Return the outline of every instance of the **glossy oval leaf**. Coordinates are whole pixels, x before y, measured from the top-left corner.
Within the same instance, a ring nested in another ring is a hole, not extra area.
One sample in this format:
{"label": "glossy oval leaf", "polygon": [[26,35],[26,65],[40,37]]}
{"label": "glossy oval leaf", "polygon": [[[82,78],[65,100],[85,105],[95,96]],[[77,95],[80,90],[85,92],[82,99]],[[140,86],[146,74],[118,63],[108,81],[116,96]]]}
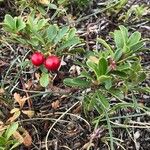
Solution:
{"label": "glossy oval leaf", "polygon": [[122,49],[117,49],[114,54],[114,60],[117,61],[120,59],[123,53]]}
{"label": "glossy oval leaf", "polygon": [[74,79],[70,78],[65,78],[67,79],[64,79],[63,83],[68,86],[77,87],[86,87],[90,86],[90,82],[80,78],[72,78]]}
{"label": "glossy oval leaf", "polygon": [[134,45],[139,42],[139,41],[141,38],[141,33],[140,33],[136,31],[136,32],[133,33],[130,37],[128,41],[128,45],[130,46]]}
{"label": "glossy oval leaf", "polygon": [[99,76],[101,75],[105,75],[107,71],[108,67],[108,63],[106,59],[105,58],[101,58],[99,61],[98,65],[98,69],[99,73],[98,72]]}
{"label": "glossy oval leaf", "polygon": [[120,49],[124,47],[124,40],[120,31],[119,30],[115,30],[114,33],[114,39],[117,49]]}
{"label": "glossy oval leaf", "polygon": [[56,37],[58,29],[58,26],[56,25],[50,25],[48,29],[47,30],[47,38],[49,42],[52,42],[55,37]]}
{"label": "glossy oval leaf", "polygon": [[74,38],[68,40],[63,43],[58,49],[58,50],[62,50],[66,48],[70,48],[72,46],[76,45],[80,43],[80,41],[78,37],[74,37]]}
{"label": "glossy oval leaf", "polygon": [[40,85],[44,87],[46,87],[49,83],[50,79],[49,78],[49,74],[45,73],[42,73],[41,77],[40,78]]}
{"label": "glossy oval leaf", "polygon": [[69,28],[70,27],[66,26],[64,27],[58,31],[58,33],[55,38],[54,41],[55,45],[56,44],[62,40],[62,39],[66,34],[69,29]]}

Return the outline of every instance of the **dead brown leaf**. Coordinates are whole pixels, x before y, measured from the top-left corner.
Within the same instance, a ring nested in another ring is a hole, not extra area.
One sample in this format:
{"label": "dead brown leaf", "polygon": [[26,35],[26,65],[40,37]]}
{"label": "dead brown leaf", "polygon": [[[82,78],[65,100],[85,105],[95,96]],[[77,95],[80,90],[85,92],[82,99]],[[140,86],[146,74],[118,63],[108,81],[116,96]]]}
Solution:
{"label": "dead brown leaf", "polygon": [[59,100],[55,100],[57,101],[52,102],[52,104],[51,104],[53,109],[56,109],[60,107],[60,103]]}
{"label": "dead brown leaf", "polygon": [[18,111],[20,111],[20,109],[18,108],[14,108],[9,112],[12,114]]}
{"label": "dead brown leaf", "polygon": [[73,111],[74,114],[80,114],[82,109],[82,106],[80,105],[76,107]]}
{"label": "dead brown leaf", "polygon": [[26,147],[27,147],[31,146],[32,142],[32,139],[28,132],[28,131],[25,130],[23,134],[23,138],[24,136],[23,140],[24,138],[23,143]]}
{"label": "dead brown leaf", "polygon": [[24,139],[22,135],[17,131],[13,134],[13,135],[15,139],[16,139],[21,143],[23,143]]}
{"label": "dead brown leaf", "polygon": [[13,122],[20,116],[21,112],[20,111],[16,111],[13,115],[13,116],[8,119],[7,122]]}
{"label": "dead brown leaf", "polygon": [[17,131],[13,134],[14,138],[18,140],[19,142],[24,144],[27,148],[28,147],[32,144],[32,139],[27,130],[23,129],[23,134],[22,135]]}
{"label": "dead brown leaf", "polygon": [[35,73],[35,77],[39,82],[40,78],[40,74],[39,73]]}
{"label": "dead brown leaf", "polygon": [[14,94],[14,98],[16,101],[17,102],[18,102],[21,109],[22,109],[25,103],[28,98],[24,96],[23,98],[19,95],[21,94],[15,93]]}
{"label": "dead brown leaf", "polygon": [[25,82],[25,88],[29,90],[30,89],[32,85],[32,81],[30,80],[28,80],[26,84]]}
{"label": "dead brown leaf", "polygon": [[26,115],[30,118],[32,118],[34,116],[35,112],[31,110],[22,110],[22,113]]}

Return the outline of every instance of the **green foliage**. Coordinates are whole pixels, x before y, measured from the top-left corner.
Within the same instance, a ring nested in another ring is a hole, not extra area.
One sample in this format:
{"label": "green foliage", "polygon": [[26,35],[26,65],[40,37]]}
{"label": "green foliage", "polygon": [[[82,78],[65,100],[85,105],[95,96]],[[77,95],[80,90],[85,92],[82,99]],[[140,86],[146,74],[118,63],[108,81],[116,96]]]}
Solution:
{"label": "green foliage", "polygon": [[[141,40],[141,34],[137,31],[132,34],[129,37],[128,29],[123,26],[119,26],[119,30],[115,30],[113,34],[115,45],[115,49],[112,49],[110,45],[108,44],[103,40],[99,38],[98,37],[98,42],[99,42],[103,45],[106,50],[107,51],[101,51],[98,53],[93,54],[87,59],[86,64],[87,66],[81,74],[80,78],[86,78],[88,82],[92,83],[96,85],[104,85],[104,87],[108,90],[114,87],[119,82],[123,82],[122,88],[128,87],[128,83],[133,83],[133,86],[137,86],[139,83],[141,78],[145,78],[144,74],[145,74],[142,69],[140,62],[140,58],[135,54],[143,50],[144,46],[144,40]],[[89,74],[91,74],[90,78]],[[72,83],[71,80],[70,83]],[[134,79],[133,77],[134,74]]]}
{"label": "green foliage", "polygon": [[66,5],[71,4],[76,4],[80,7],[83,7],[88,5],[90,1],[91,0],[70,0],[72,1],[66,0],[57,0],[58,2],[58,4],[66,6]]}
{"label": "green foliage", "polygon": [[[75,28],[70,28],[69,26],[59,27],[55,24],[49,24],[48,19],[44,19],[43,17],[39,18],[40,17],[35,17],[34,13],[29,15],[26,19],[22,19],[24,18],[20,16],[14,18],[10,15],[6,15],[4,20],[3,27],[4,31],[8,33],[7,35],[9,36],[5,37],[4,38],[4,39],[10,42],[17,43],[32,49],[32,51],[40,51],[45,54],[43,55],[48,55],[49,53],[54,54],[59,56],[63,56],[65,53],[69,54],[67,53],[73,54],[77,52],[78,53],[75,47],[76,46],[81,42],[80,38],[77,36]],[[49,76],[47,72],[47,75],[42,68],[43,73],[40,80],[40,84],[44,87],[48,85],[50,80],[48,76]]]}
{"label": "green foliage", "polygon": [[39,50],[45,53],[47,53],[52,52],[56,54],[63,55],[62,51],[64,50],[66,52],[72,50],[73,47],[80,43],[80,39],[79,38],[76,34],[76,29],[74,28],[70,28],[67,26],[60,28],[55,24],[54,25],[50,24],[49,25],[48,19],[40,18],[36,18],[34,14],[32,14],[28,16],[26,20],[25,20],[19,16],[20,17],[13,17],[9,15],[6,15],[5,17],[3,26],[5,31],[9,33],[9,37],[7,37],[8,40],[14,42],[30,47],[33,49]]}
{"label": "green foliage", "polygon": [[75,0],[75,1],[80,7],[87,6],[89,4],[90,0]]}
{"label": "green foliage", "polygon": [[29,13],[33,11],[33,10],[38,12],[42,14],[43,15],[45,15],[47,13],[45,7],[46,5],[47,9],[59,10],[58,9],[58,7],[54,4],[49,2],[51,1],[48,0],[15,0],[16,7],[17,5],[18,7],[16,8],[22,12],[28,9],[29,11]]}
{"label": "green foliage", "polygon": [[110,1],[106,2],[107,13],[110,15],[113,13],[114,14],[118,14],[121,10],[122,12],[122,10],[126,5],[128,1],[129,0],[112,0],[114,1]]}
{"label": "green foliage", "polygon": [[[130,35],[127,28],[121,25],[118,30],[113,31],[114,46],[109,44],[101,38],[98,38],[97,41],[103,46],[104,50],[100,50],[99,52],[95,51],[93,53],[89,53],[85,63],[84,61],[82,66],[83,70],[80,75],[76,78],[68,78],[64,80],[64,84],[71,86],[82,87],[91,89],[89,93],[84,94],[84,100],[83,104],[85,113],[89,111],[95,110],[99,113],[99,117],[94,119],[94,124],[97,126],[104,117],[107,122],[107,127],[109,131],[111,149],[114,149],[114,142],[113,138],[111,125],[109,117],[119,109],[124,108],[130,107],[134,108],[135,106],[134,102],[128,103],[124,101],[125,95],[139,91],[139,84],[145,80],[146,74],[143,69],[141,65],[141,60],[137,53],[143,51],[144,47],[144,41],[141,37],[140,33],[136,31]],[[116,107],[117,105],[111,106],[110,100],[114,98],[122,102]],[[143,110],[138,104],[137,107]]]}
{"label": "green foliage", "polygon": [[[149,8],[145,5],[144,4],[140,5],[131,5],[131,6],[129,9],[127,4],[128,2],[128,0],[111,0],[113,1],[109,1],[105,3],[106,7],[106,12],[108,16],[112,16],[113,13],[113,16],[118,16],[116,17],[118,18],[114,18],[117,19],[119,21],[130,22],[134,22],[140,20],[144,15],[148,14],[149,10]],[[129,11],[126,11],[127,10]],[[119,19],[118,17],[119,16]]]}
{"label": "green foliage", "polygon": [[14,122],[8,126],[7,129],[2,132],[2,134],[0,131],[0,150],[12,150],[19,146],[21,143],[17,141],[17,140],[13,138],[13,134],[17,131],[18,127],[18,123]]}
{"label": "green foliage", "polygon": [[47,73],[42,73],[40,80],[40,82],[41,86],[46,87],[49,83],[49,79],[50,81],[49,76],[49,74]]}
{"label": "green foliage", "polygon": [[123,20],[125,22],[132,22],[138,20],[139,20],[145,15],[148,13],[149,9],[147,6],[143,5],[133,5],[130,9],[121,16],[120,15],[119,20]]}

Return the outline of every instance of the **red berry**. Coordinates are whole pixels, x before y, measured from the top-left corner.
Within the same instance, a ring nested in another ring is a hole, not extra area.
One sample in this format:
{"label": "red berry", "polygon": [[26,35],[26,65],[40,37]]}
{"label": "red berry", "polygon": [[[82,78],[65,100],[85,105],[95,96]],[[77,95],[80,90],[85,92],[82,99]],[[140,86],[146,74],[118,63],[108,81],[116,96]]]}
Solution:
{"label": "red berry", "polygon": [[33,53],[33,55],[31,56],[31,60],[33,65],[38,66],[42,65],[45,59],[43,54],[39,52],[37,52]]}
{"label": "red berry", "polygon": [[58,70],[58,69],[60,65],[60,59],[56,56],[52,55],[54,56],[50,56],[45,60],[45,64],[44,62],[46,68],[50,71],[54,71]]}

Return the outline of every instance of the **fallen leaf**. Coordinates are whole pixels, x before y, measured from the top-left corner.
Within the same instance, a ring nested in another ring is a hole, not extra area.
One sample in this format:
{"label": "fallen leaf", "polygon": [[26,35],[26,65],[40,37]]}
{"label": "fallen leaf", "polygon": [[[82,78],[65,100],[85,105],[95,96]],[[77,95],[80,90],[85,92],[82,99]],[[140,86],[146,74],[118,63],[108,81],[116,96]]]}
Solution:
{"label": "fallen leaf", "polygon": [[18,108],[14,108],[9,112],[12,114],[18,111],[20,111],[20,109]]}
{"label": "fallen leaf", "polygon": [[78,106],[76,106],[78,107],[74,109],[73,112],[75,114],[80,114],[82,110],[82,106],[80,105]]}
{"label": "fallen leaf", "polygon": [[21,109],[22,109],[25,103],[28,98],[27,97],[23,97],[23,98],[19,95],[21,94],[15,93],[14,94],[14,98],[16,101],[17,102],[18,102]]}
{"label": "fallen leaf", "polygon": [[35,73],[35,77],[39,82],[40,78],[40,74],[39,73]]}
{"label": "fallen leaf", "polygon": [[20,116],[21,112],[20,111],[16,111],[13,115],[13,116],[8,119],[7,122],[13,122]]}
{"label": "fallen leaf", "polygon": [[32,139],[28,132],[28,131],[25,130],[23,134],[23,139],[24,137],[23,144],[27,147],[29,147],[32,143]]}
{"label": "fallen leaf", "polygon": [[21,143],[23,143],[24,139],[22,135],[17,131],[13,134],[13,135],[15,139],[19,141]]}
{"label": "fallen leaf", "polygon": [[22,113],[26,115],[30,118],[32,118],[33,117],[35,112],[31,110],[22,110]]}
{"label": "fallen leaf", "polygon": [[55,100],[57,101],[52,102],[52,104],[51,104],[53,109],[56,109],[60,107],[60,103],[59,100]]}
{"label": "fallen leaf", "polygon": [[25,82],[25,87],[26,89],[30,89],[32,85],[32,81],[30,80],[28,80],[26,84]]}

